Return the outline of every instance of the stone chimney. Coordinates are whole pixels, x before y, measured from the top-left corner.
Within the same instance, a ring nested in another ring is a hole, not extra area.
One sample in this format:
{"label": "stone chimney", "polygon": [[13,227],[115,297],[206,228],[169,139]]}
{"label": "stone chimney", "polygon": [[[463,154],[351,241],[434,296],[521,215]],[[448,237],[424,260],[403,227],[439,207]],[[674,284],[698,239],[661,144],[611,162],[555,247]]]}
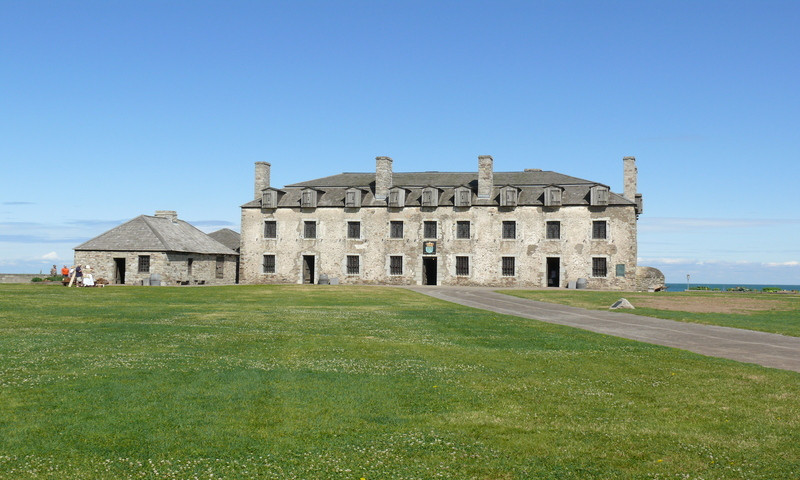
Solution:
{"label": "stone chimney", "polygon": [[158,218],[164,218],[169,220],[174,223],[177,223],[177,211],[159,210],[157,211],[156,211],[154,216]]}
{"label": "stone chimney", "polygon": [[637,185],[637,170],[635,157],[623,157],[623,164],[624,169],[623,176],[623,185],[624,187],[623,196],[634,203],[636,201]]}
{"label": "stone chimney", "polygon": [[491,197],[493,190],[493,158],[488,155],[483,155],[478,157],[478,188],[477,197],[483,199],[487,199]]}
{"label": "stone chimney", "polygon": [[388,196],[389,190],[393,185],[392,182],[392,166],[393,160],[389,157],[382,156],[380,157],[376,157],[376,172],[375,195],[375,200],[386,200]]}
{"label": "stone chimney", "polygon": [[262,190],[266,188],[270,187],[270,171],[271,163],[260,161],[255,163],[255,178],[254,189],[255,199],[261,199]]}

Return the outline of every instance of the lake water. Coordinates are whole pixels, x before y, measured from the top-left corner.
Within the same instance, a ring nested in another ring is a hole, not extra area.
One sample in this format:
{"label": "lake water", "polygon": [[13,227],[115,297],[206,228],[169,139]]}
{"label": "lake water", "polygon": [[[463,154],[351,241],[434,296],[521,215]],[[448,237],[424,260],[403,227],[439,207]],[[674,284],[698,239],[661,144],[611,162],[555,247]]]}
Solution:
{"label": "lake water", "polygon": [[[723,291],[729,288],[740,287],[744,287],[753,290],[761,291],[764,287],[776,287],[785,290],[800,290],[800,285],[767,284],[723,284],[701,283],[695,283],[690,283],[690,287],[704,286],[713,289],[717,288]],[[685,283],[667,283],[667,291],[672,292],[686,291],[687,284]]]}

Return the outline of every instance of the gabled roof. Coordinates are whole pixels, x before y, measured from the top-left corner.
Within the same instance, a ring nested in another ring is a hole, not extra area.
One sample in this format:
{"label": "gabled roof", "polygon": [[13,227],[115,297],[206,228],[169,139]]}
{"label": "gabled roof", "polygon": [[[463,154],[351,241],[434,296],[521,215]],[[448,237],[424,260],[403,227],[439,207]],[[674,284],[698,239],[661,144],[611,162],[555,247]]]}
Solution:
{"label": "gabled roof", "polygon": [[185,221],[153,216],[141,215],[74,248],[77,251],[149,251],[195,253],[204,254],[236,255],[237,253]]}
{"label": "gabled roof", "polygon": [[[464,185],[477,185],[478,172],[393,172],[392,177],[393,186],[420,187],[435,185],[442,187],[454,187]],[[567,184],[575,185],[582,184],[594,184],[594,182],[565,175],[551,171],[526,171],[521,172],[493,172],[495,186],[499,184],[528,185]],[[285,187],[314,187],[318,188],[329,187],[343,187],[360,186],[366,188],[375,183],[375,172],[369,173],[344,173],[289,185]]]}
{"label": "gabled roof", "polygon": [[233,230],[227,228],[223,228],[214,232],[209,233],[208,236],[220,243],[233,250],[238,252],[240,247],[240,243],[241,235]]}

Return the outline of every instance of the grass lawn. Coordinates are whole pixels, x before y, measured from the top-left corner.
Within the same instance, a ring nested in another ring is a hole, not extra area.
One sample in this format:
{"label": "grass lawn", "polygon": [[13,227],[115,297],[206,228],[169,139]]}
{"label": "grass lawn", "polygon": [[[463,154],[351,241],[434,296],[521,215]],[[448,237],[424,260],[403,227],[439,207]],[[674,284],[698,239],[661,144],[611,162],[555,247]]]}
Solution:
{"label": "grass lawn", "polygon": [[0,285],[0,479],[240,478],[405,479],[625,479],[722,478],[771,479],[800,477],[800,374],[769,369],[458,306],[398,288],[294,286],[64,288],[60,286]]}
{"label": "grass lawn", "polygon": [[537,290],[533,291],[521,290],[503,290],[502,293],[528,299],[598,310],[607,310],[616,301],[621,298],[626,298],[635,306],[635,310],[621,310],[622,312],[679,321],[748,329],[793,336],[800,336],[800,295],[726,292],[662,292],[650,293],[584,291],[578,290]]}

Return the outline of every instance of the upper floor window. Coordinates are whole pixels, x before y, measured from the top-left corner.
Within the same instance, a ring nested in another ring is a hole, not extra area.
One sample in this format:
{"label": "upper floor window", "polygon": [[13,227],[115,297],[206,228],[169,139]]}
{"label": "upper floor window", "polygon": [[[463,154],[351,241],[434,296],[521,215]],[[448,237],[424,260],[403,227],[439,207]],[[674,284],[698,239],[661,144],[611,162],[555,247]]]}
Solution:
{"label": "upper floor window", "polygon": [[434,187],[427,187],[422,190],[421,202],[421,206],[426,207],[438,207],[438,190]]}
{"label": "upper floor window", "polygon": [[467,207],[471,205],[472,191],[467,187],[459,187],[455,189],[454,201],[454,205],[458,207]]}
{"label": "upper floor window", "polygon": [[603,206],[608,205],[609,201],[609,188],[601,185],[596,185],[590,189],[590,202],[592,206]]}
{"label": "upper floor window", "polygon": [[546,239],[560,239],[560,221],[546,221]]}
{"label": "upper floor window", "polygon": [[346,258],[346,271],[348,275],[358,275],[360,272],[360,257],[356,255],[348,255]]}
{"label": "upper floor window", "polygon": [[150,269],[150,255],[143,255],[138,257],[138,273],[149,273]]}
{"label": "upper floor window", "polygon": [[470,221],[457,221],[456,226],[456,239],[470,239]]}
{"label": "upper floor window", "polygon": [[390,221],[390,238],[403,238],[403,221]]}
{"label": "upper floor window", "polygon": [[317,191],[310,189],[304,189],[301,194],[301,207],[306,208],[315,208],[317,205]]}
{"label": "upper floor window", "polygon": [[516,221],[502,221],[502,239],[516,239]]}
{"label": "upper floor window", "polygon": [[518,195],[518,191],[516,187],[510,186],[506,186],[501,189],[500,194],[500,205],[506,207],[513,207],[517,205]]}
{"label": "upper floor window", "polygon": [[405,190],[395,187],[389,191],[388,202],[388,206],[393,207],[404,207],[405,197]]}
{"label": "upper floor window", "polygon": [[424,221],[423,226],[423,234],[424,238],[437,238],[437,221]]}
{"label": "upper floor window", "polygon": [[544,205],[549,207],[552,206],[562,206],[562,189],[557,186],[550,186],[545,188],[544,193]]}
{"label": "upper floor window", "polygon": [[592,239],[607,239],[607,222],[603,220],[598,221],[593,221],[592,226]]}
{"label": "upper floor window", "polygon": [[362,193],[359,189],[351,188],[346,191],[345,196],[345,207],[350,208],[361,208],[361,203]]}
{"label": "upper floor window", "polygon": [[361,237],[360,230],[360,221],[347,221],[347,238],[354,239],[358,239]]}
{"label": "upper floor window", "polygon": [[277,226],[276,221],[272,220],[266,220],[264,223],[264,238],[272,239],[277,238]]}
{"label": "upper floor window", "polygon": [[262,192],[262,208],[269,209],[273,209],[277,207],[277,191],[271,189],[267,189]]}
{"label": "upper floor window", "polygon": [[304,227],[303,236],[304,238],[313,239],[317,237],[316,221],[304,221]]}

